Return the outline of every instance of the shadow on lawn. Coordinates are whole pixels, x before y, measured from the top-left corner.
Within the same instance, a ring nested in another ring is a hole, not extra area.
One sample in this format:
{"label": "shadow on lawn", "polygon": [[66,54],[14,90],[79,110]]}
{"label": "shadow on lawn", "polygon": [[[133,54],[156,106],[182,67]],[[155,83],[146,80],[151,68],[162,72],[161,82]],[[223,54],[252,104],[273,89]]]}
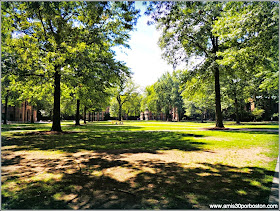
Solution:
{"label": "shadow on lawn", "polygon": [[7,131],[22,130],[36,130],[39,128],[35,127],[23,127],[17,126],[19,127],[12,127],[2,128],[2,131]]}
{"label": "shadow on lawn", "polygon": [[23,131],[28,130],[35,130],[50,129],[51,127],[49,125],[45,124],[33,123],[35,124],[28,123],[30,124],[19,124],[5,125],[1,125],[1,129],[3,132],[6,131],[23,130]]}
{"label": "shadow on lawn", "polygon": [[[7,209],[120,209],[194,209],[198,208],[203,209],[209,209],[208,205],[214,203],[253,203],[258,204],[262,203],[266,204],[270,191],[271,183],[267,182],[266,175],[272,176],[274,172],[268,171],[264,169],[253,167],[239,168],[232,166],[217,164],[201,163],[199,168],[184,168],[176,163],[163,163],[157,160],[147,161],[142,160],[132,164],[125,161],[117,160],[112,161],[101,158],[94,158],[86,162],[87,169],[77,170],[72,173],[67,173],[66,169],[74,168],[74,161],[64,165],[60,168],[56,165],[50,165],[52,161],[47,162],[42,160],[40,162],[48,167],[48,172],[55,174],[59,173],[63,176],[59,179],[40,180],[32,182],[23,182],[24,176],[18,178],[17,184],[20,188],[16,191],[11,188],[2,189],[2,208]],[[120,167],[124,169],[130,169],[138,173],[123,181],[119,181],[108,175],[102,174],[98,176],[92,173],[96,170],[103,170],[114,167]],[[29,172],[31,177],[36,173],[27,168],[22,168],[22,172],[17,172],[23,175]],[[154,172],[143,171],[143,168],[149,168],[154,170]]]}
{"label": "shadow on lawn", "polygon": [[222,130],[222,132],[238,133],[254,134],[277,134],[279,133],[277,128],[277,130],[275,129],[276,130],[272,129],[269,129],[269,131],[265,130],[261,131],[261,130],[258,131],[252,130],[251,131],[249,127],[248,129],[250,130],[246,130],[248,128],[244,128],[245,130],[240,130],[236,129],[230,130]]}
{"label": "shadow on lawn", "polygon": [[27,135],[23,133],[12,134],[14,138],[6,138],[2,139],[2,146],[16,145],[13,151],[22,150],[30,150],[34,149],[39,150],[59,150],[72,153],[77,152],[80,150],[92,150],[103,151],[107,153],[111,152],[115,154],[127,152],[135,153],[138,152],[144,153],[142,152],[156,153],[156,150],[160,150],[177,149],[185,151],[193,151],[202,150],[203,142],[192,141],[191,137],[203,137],[202,135],[198,135],[174,132],[113,132],[108,133],[104,132],[103,133],[99,132],[91,133],[80,133],[49,135]]}
{"label": "shadow on lawn", "polygon": [[[78,126],[78,128],[81,127],[82,130],[83,128],[90,131],[124,131],[128,131],[134,129],[140,129],[144,127],[138,126],[132,126],[122,125],[106,124],[102,124],[90,123],[92,124],[82,125]],[[73,125],[66,125],[68,126],[63,129],[70,130],[75,130],[77,127],[77,126]]]}

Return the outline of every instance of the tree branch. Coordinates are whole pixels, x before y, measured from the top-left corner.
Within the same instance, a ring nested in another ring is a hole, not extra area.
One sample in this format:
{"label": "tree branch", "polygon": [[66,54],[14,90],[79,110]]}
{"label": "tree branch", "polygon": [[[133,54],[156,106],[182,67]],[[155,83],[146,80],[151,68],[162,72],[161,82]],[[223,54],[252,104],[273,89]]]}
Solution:
{"label": "tree branch", "polygon": [[43,27],[44,32],[46,39],[47,37],[45,27],[41,16],[40,9],[38,11],[38,16],[40,20]]}
{"label": "tree branch", "polygon": [[202,50],[206,55],[207,57],[208,55],[208,54],[206,50],[199,44],[193,36],[189,35],[187,36],[189,37],[193,40],[190,41],[196,46]]}

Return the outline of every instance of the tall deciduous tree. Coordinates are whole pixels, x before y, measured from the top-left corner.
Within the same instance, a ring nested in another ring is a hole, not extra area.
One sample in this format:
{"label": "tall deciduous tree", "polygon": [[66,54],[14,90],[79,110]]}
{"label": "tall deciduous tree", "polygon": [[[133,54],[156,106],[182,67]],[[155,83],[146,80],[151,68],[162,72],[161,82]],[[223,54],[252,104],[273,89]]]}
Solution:
{"label": "tall deciduous tree", "polygon": [[159,99],[157,99],[157,96],[155,90],[155,86],[157,82],[151,85],[146,87],[144,91],[141,103],[141,111],[149,110],[150,111],[155,114],[156,114],[160,112],[159,102],[158,104]]}
{"label": "tall deciduous tree", "polygon": [[[219,42],[227,48],[218,49],[220,50],[217,54],[219,57],[218,63],[226,67],[232,73],[230,81],[235,80],[235,89],[239,87],[242,89],[237,90],[236,96],[242,96],[243,90],[240,86],[242,84],[247,84],[247,93],[252,96],[245,96],[253,98],[256,104],[256,96],[262,96],[261,99],[268,99],[266,104],[271,104],[272,98],[278,98],[279,66],[279,2],[274,1],[262,2],[252,1],[254,2],[227,2],[225,5],[220,17],[216,20],[213,29],[213,33],[221,38]],[[271,107],[266,109],[266,116],[273,116],[273,109]],[[237,102],[237,98],[235,98],[236,104]]]}
{"label": "tall deciduous tree", "polygon": [[[11,22],[15,32],[18,36],[5,44],[13,48],[17,48],[27,62],[23,64],[22,70],[27,74],[43,74],[53,80],[54,90],[53,122],[52,131],[61,131],[60,116],[60,102],[61,88],[60,83],[66,66],[71,65],[73,55],[82,53],[88,49],[93,49],[101,42],[105,42],[108,46],[121,45],[127,46],[126,41],[129,37],[128,33],[134,26],[138,12],[134,7],[134,2],[65,2],[6,2],[2,4],[2,10],[4,18],[7,18],[7,22]],[[30,51],[37,55],[35,58],[37,66],[41,65],[43,68],[29,68],[30,60]]]}
{"label": "tall deciduous tree", "polygon": [[122,119],[122,108],[124,104],[124,103],[128,102],[136,91],[137,87],[136,86],[131,79],[125,76],[121,77],[117,86],[116,87],[112,89],[112,93],[114,97],[115,97],[117,102],[117,106],[113,104],[113,108],[111,110],[116,112],[116,109],[118,109],[118,120],[121,121]]}
{"label": "tall deciduous tree", "polygon": [[170,116],[170,111],[172,108],[176,108],[179,115],[179,120],[183,113],[183,102],[181,94],[180,85],[180,81],[179,76],[180,78],[180,72],[173,71],[173,73],[172,74],[168,73],[163,74],[159,79],[154,85],[156,95],[158,100],[157,101],[158,107],[160,107],[161,111],[161,112],[165,113],[168,118],[172,118]]}
{"label": "tall deciduous tree", "polygon": [[129,116],[133,116],[135,117],[140,115],[140,111],[141,101],[142,99],[140,93],[139,93],[136,91],[132,93],[130,99],[124,104],[123,109],[125,113]]}
{"label": "tall deciduous tree", "polygon": [[220,48],[219,37],[212,32],[213,26],[215,22],[220,15],[223,8],[223,3],[217,2],[194,2],[176,1],[174,2],[152,2],[149,6],[147,12],[157,24],[157,28],[162,30],[162,35],[159,42],[160,47],[163,49],[163,57],[171,64],[175,66],[182,61],[190,61],[192,56],[202,57],[203,59],[201,63],[193,71],[197,72],[201,75],[207,76],[210,74],[214,76],[216,113],[216,127],[224,127],[221,109],[220,80],[220,68],[217,62],[218,57],[217,54]]}

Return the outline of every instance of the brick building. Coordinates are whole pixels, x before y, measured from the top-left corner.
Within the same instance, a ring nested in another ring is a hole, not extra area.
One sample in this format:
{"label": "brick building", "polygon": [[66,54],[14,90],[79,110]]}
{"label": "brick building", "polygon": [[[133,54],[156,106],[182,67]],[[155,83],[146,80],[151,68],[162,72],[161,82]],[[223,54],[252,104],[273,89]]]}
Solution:
{"label": "brick building", "polygon": [[[18,106],[8,106],[7,111],[7,121],[24,122],[31,122],[32,114],[33,111],[33,118],[34,122],[37,121],[37,110],[31,107],[33,106],[29,105],[27,101],[24,102]],[[5,108],[2,104],[2,119],[4,118],[5,112]]]}
{"label": "brick building", "polygon": [[[105,111],[95,112],[94,111],[94,116],[93,121],[101,121],[105,120],[105,115],[110,113],[109,112],[110,107],[108,106]],[[90,115],[89,113],[87,119],[91,119],[90,118],[89,114]]]}
{"label": "brick building", "polygon": [[[161,112],[157,115],[152,113],[151,111],[147,110],[144,111],[146,112],[141,112],[140,115],[140,120],[161,120],[166,121],[167,119],[166,114],[165,114],[162,112]],[[172,118],[168,120],[175,121],[179,121],[180,119],[179,120],[179,115],[177,107],[174,107],[169,110],[169,113],[171,117]]]}

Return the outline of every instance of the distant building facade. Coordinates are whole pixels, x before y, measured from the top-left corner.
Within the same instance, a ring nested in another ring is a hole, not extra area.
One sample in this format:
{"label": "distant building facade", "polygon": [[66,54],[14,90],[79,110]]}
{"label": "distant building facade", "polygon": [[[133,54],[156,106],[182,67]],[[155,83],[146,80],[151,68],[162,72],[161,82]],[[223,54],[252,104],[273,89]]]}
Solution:
{"label": "distant building facade", "polygon": [[7,117],[7,121],[22,122],[31,122],[32,114],[33,112],[33,120],[34,122],[37,121],[37,110],[31,107],[33,106],[29,105],[27,101],[26,101],[17,106],[8,106],[7,109],[7,114],[6,114],[5,113],[5,109],[4,105],[0,106],[2,107],[2,119],[4,119],[5,114],[6,116]]}
{"label": "distant building facade", "polygon": [[255,108],[255,103],[253,99],[251,98],[248,99],[249,103],[249,111],[253,111]]}
{"label": "distant building facade", "polygon": [[86,118],[90,121],[104,121],[106,117],[107,114],[108,116],[109,112],[109,107],[110,109],[109,105],[105,110],[105,111],[96,112],[92,113],[88,113]]}
{"label": "distant building facade", "polygon": [[181,120],[179,118],[178,110],[177,107],[174,107],[169,110],[169,117],[170,115],[171,119],[169,119],[165,116],[167,115],[162,112],[158,113],[159,114],[154,114],[150,111],[148,109],[143,112],[140,113],[140,120],[162,120],[164,121],[169,120],[173,121],[177,121]]}

